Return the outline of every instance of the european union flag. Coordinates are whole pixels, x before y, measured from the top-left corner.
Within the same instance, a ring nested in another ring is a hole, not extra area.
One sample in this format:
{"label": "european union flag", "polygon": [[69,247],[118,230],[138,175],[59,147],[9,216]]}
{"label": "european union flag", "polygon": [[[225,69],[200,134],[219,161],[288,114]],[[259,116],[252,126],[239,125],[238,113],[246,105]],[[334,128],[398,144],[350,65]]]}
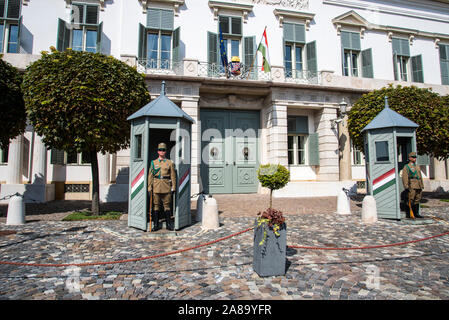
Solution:
{"label": "european union flag", "polygon": [[226,75],[227,74],[228,66],[228,62],[226,50],[224,43],[221,26],[219,22],[219,29],[220,47],[220,52],[221,60],[222,64],[226,71]]}

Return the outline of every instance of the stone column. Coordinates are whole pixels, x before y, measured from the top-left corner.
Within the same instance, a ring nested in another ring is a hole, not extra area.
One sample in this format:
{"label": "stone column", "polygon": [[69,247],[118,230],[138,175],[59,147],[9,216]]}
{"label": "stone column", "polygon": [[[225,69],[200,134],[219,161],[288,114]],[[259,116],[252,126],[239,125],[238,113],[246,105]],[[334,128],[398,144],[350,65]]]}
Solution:
{"label": "stone column", "polygon": [[110,183],[110,155],[111,154],[107,153],[103,155],[102,153],[98,153],[99,176],[99,184],[102,185],[109,185]]}
{"label": "stone column", "polygon": [[111,155],[111,164],[110,179],[112,183],[115,183],[117,178],[117,154],[115,153]]}
{"label": "stone column", "polygon": [[445,163],[444,161],[440,161],[435,158],[432,158],[434,171],[434,180],[438,181],[445,180],[446,180],[446,176]]}
{"label": "stone column", "polygon": [[267,157],[268,163],[276,164],[278,163],[284,166],[288,166],[288,157],[287,134],[287,106],[281,105],[276,104],[268,108],[264,111],[265,113],[267,136],[266,134],[267,150]]}
{"label": "stone column", "polygon": [[337,109],[334,107],[326,106],[315,116],[316,131],[319,135],[319,142],[320,164],[317,171],[317,180],[338,181],[339,177],[338,139],[336,129],[331,129],[331,120],[336,118],[337,114],[336,113]]}
{"label": "stone column", "polygon": [[182,110],[188,114],[196,122],[191,125],[191,193],[194,194],[200,192],[200,175],[201,153],[201,132],[200,123],[199,104],[197,98],[190,99],[181,101],[181,106]]}
{"label": "stone column", "polygon": [[47,181],[47,149],[40,136],[35,133],[34,151],[34,155],[32,160],[33,162],[33,171],[32,175],[31,180],[33,184],[40,184],[45,185]]}
{"label": "stone column", "polygon": [[23,135],[19,135],[19,136],[12,140],[9,146],[8,163],[8,170],[6,184],[22,184],[23,162],[23,139],[24,139]]}
{"label": "stone column", "polygon": [[339,138],[338,137],[339,143],[339,180],[341,181],[352,180],[351,161],[350,138],[348,128],[348,118],[349,117],[345,116],[342,122],[340,122],[338,126]]}

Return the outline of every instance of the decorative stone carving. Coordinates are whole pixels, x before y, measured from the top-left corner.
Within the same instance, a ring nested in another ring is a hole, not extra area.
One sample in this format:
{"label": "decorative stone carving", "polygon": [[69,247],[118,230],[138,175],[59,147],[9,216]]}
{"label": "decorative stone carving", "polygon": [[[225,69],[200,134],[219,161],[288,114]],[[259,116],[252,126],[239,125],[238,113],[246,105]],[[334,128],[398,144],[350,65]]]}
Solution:
{"label": "decorative stone carving", "polygon": [[[92,2],[96,2],[100,4],[100,10],[103,11],[104,11],[105,7],[105,0],[97,0]],[[72,1],[73,0],[65,0],[66,4],[66,7],[69,8],[71,7]],[[25,5],[25,1],[28,2],[30,1],[28,0],[23,0]]]}
{"label": "decorative stone carving", "polygon": [[278,6],[296,9],[308,9],[309,5],[309,0],[252,0],[253,3],[258,4],[278,5]]}

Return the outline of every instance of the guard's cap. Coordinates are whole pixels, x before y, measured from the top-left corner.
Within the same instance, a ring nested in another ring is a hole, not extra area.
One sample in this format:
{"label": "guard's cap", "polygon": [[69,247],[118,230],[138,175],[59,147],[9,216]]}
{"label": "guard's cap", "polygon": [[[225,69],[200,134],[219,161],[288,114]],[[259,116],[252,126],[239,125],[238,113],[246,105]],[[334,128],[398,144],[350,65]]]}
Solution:
{"label": "guard's cap", "polygon": [[408,156],[410,157],[408,158],[412,157],[416,157],[416,155],[417,157],[416,152],[410,152]]}
{"label": "guard's cap", "polygon": [[164,143],[159,143],[158,145],[158,149],[162,149],[160,148],[166,149],[166,144]]}

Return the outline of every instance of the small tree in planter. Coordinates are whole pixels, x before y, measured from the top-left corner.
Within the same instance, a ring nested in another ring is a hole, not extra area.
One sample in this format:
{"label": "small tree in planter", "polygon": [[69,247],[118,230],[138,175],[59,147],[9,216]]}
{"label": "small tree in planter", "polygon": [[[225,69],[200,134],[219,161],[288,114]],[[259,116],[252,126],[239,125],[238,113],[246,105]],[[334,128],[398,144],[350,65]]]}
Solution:
{"label": "small tree in planter", "polygon": [[258,173],[258,177],[263,187],[270,188],[270,207],[262,213],[259,211],[259,216],[256,221],[256,225],[254,239],[254,245],[253,268],[260,276],[273,276],[285,274],[286,251],[286,228],[285,219],[281,211],[272,208],[272,192],[283,187],[288,183],[290,175],[288,170],[283,166],[270,164],[260,166]]}

